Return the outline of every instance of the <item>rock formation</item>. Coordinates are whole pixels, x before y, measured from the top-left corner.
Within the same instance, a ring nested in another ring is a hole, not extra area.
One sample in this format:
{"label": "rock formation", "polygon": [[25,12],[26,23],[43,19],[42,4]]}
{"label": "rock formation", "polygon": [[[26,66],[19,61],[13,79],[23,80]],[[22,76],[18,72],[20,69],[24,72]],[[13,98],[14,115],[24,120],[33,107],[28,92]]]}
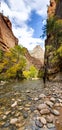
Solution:
{"label": "rock formation", "polygon": [[9,19],[7,18],[9,17],[2,16],[4,15],[0,13],[0,49],[2,49],[4,51],[8,51],[9,49],[10,48],[11,48],[18,44],[18,40],[14,35],[12,31],[12,25]]}
{"label": "rock formation", "polygon": [[48,26],[47,31],[47,38],[45,42],[45,75],[46,79],[50,80],[61,81],[62,79],[62,57],[61,53],[62,54],[61,50],[62,44],[62,0],[50,0],[50,6],[48,8],[48,13],[47,28]]}
{"label": "rock formation", "polygon": [[25,56],[27,60],[27,68],[28,70],[30,66],[33,65],[39,70],[43,67],[44,63],[43,65],[43,61],[42,63],[40,59],[33,56],[31,56],[31,55],[27,49],[26,50]]}
{"label": "rock formation", "polygon": [[31,53],[30,53],[32,57],[36,57],[35,58],[40,60],[43,66],[44,64],[44,52],[40,45],[37,45],[32,51]]}

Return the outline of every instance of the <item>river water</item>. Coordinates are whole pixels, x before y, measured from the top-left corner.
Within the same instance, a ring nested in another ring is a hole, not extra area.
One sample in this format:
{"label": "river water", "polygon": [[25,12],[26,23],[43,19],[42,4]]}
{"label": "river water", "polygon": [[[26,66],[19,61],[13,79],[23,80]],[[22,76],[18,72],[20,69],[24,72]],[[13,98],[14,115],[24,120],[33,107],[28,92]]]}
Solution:
{"label": "river water", "polygon": [[[40,103],[43,103],[43,101],[38,98],[41,93],[45,94],[45,92],[48,97],[49,93],[49,90],[44,91],[44,85],[42,80],[23,80],[25,81],[17,82],[13,82],[9,84],[10,83],[8,83],[4,85],[0,85],[0,130],[50,130],[45,128],[40,128],[36,126],[35,125],[34,121],[35,119],[39,114],[36,108]],[[16,125],[10,123],[12,119],[17,119],[21,121],[19,122],[17,122]],[[52,130],[56,130],[54,127],[53,129],[49,129]]]}

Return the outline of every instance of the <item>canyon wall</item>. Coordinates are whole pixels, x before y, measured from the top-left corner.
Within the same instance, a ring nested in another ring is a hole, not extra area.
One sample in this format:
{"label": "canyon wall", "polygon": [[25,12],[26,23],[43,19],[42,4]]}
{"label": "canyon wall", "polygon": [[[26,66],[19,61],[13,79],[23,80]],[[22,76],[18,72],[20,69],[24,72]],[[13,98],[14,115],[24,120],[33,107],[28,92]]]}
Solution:
{"label": "canyon wall", "polygon": [[62,81],[62,0],[50,0],[50,6],[48,8],[48,12],[47,10],[48,15],[47,24],[47,39],[45,41],[45,77],[47,80],[54,81]]}
{"label": "canyon wall", "polygon": [[0,13],[0,49],[2,49],[4,51],[8,51],[9,49],[10,48],[11,48],[18,44],[18,40],[14,35],[12,31],[12,25],[9,19],[7,19],[9,18],[2,15],[4,14]]}

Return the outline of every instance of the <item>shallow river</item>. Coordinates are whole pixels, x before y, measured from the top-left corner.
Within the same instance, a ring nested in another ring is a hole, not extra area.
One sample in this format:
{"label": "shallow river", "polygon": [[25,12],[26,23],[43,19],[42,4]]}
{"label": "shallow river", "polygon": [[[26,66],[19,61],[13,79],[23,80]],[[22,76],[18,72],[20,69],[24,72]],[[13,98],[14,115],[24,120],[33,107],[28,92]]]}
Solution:
{"label": "shallow river", "polygon": [[[38,80],[34,81],[35,80],[29,81],[30,80],[26,81],[27,80],[20,82],[14,82],[9,84],[3,85],[1,86],[0,84],[0,130],[57,130],[54,128],[52,129],[40,128],[36,126],[35,125],[34,121],[37,116],[38,116],[38,112],[37,112],[36,108],[40,103],[44,103],[39,99],[38,98],[41,93],[44,93],[44,86],[42,80]],[[10,123],[12,119],[18,120],[17,119],[21,121],[19,122],[17,122],[16,125]],[[46,91],[47,96],[49,92]]]}

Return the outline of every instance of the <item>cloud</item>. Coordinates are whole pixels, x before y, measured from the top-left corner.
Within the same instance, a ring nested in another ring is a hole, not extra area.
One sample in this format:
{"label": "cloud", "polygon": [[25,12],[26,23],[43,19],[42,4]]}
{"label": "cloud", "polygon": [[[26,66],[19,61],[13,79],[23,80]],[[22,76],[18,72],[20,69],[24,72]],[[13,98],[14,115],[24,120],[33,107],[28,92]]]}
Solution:
{"label": "cloud", "polygon": [[9,16],[10,19],[12,23],[13,27],[13,31],[16,37],[18,37],[19,41],[19,43],[20,43],[24,46],[28,48],[29,50],[33,49],[33,46],[34,48],[37,44],[41,44],[43,48],[43,46],[42,44],[44,44],[44,40],[39,38],[35,38],[33,37],[34,31],[35,31],[32,27],[28,26],[27,21],[30,20],[31,20],[31,12],[34,11],[39,15],[44,18],[42,25],[43,24],[45,23],[45,19],[47,15],[47,10],[46,12],[47,8],[47,4],[49,3],[49,0],[2,0],[1,5],[1,10],[4,10],[4,15]]}

